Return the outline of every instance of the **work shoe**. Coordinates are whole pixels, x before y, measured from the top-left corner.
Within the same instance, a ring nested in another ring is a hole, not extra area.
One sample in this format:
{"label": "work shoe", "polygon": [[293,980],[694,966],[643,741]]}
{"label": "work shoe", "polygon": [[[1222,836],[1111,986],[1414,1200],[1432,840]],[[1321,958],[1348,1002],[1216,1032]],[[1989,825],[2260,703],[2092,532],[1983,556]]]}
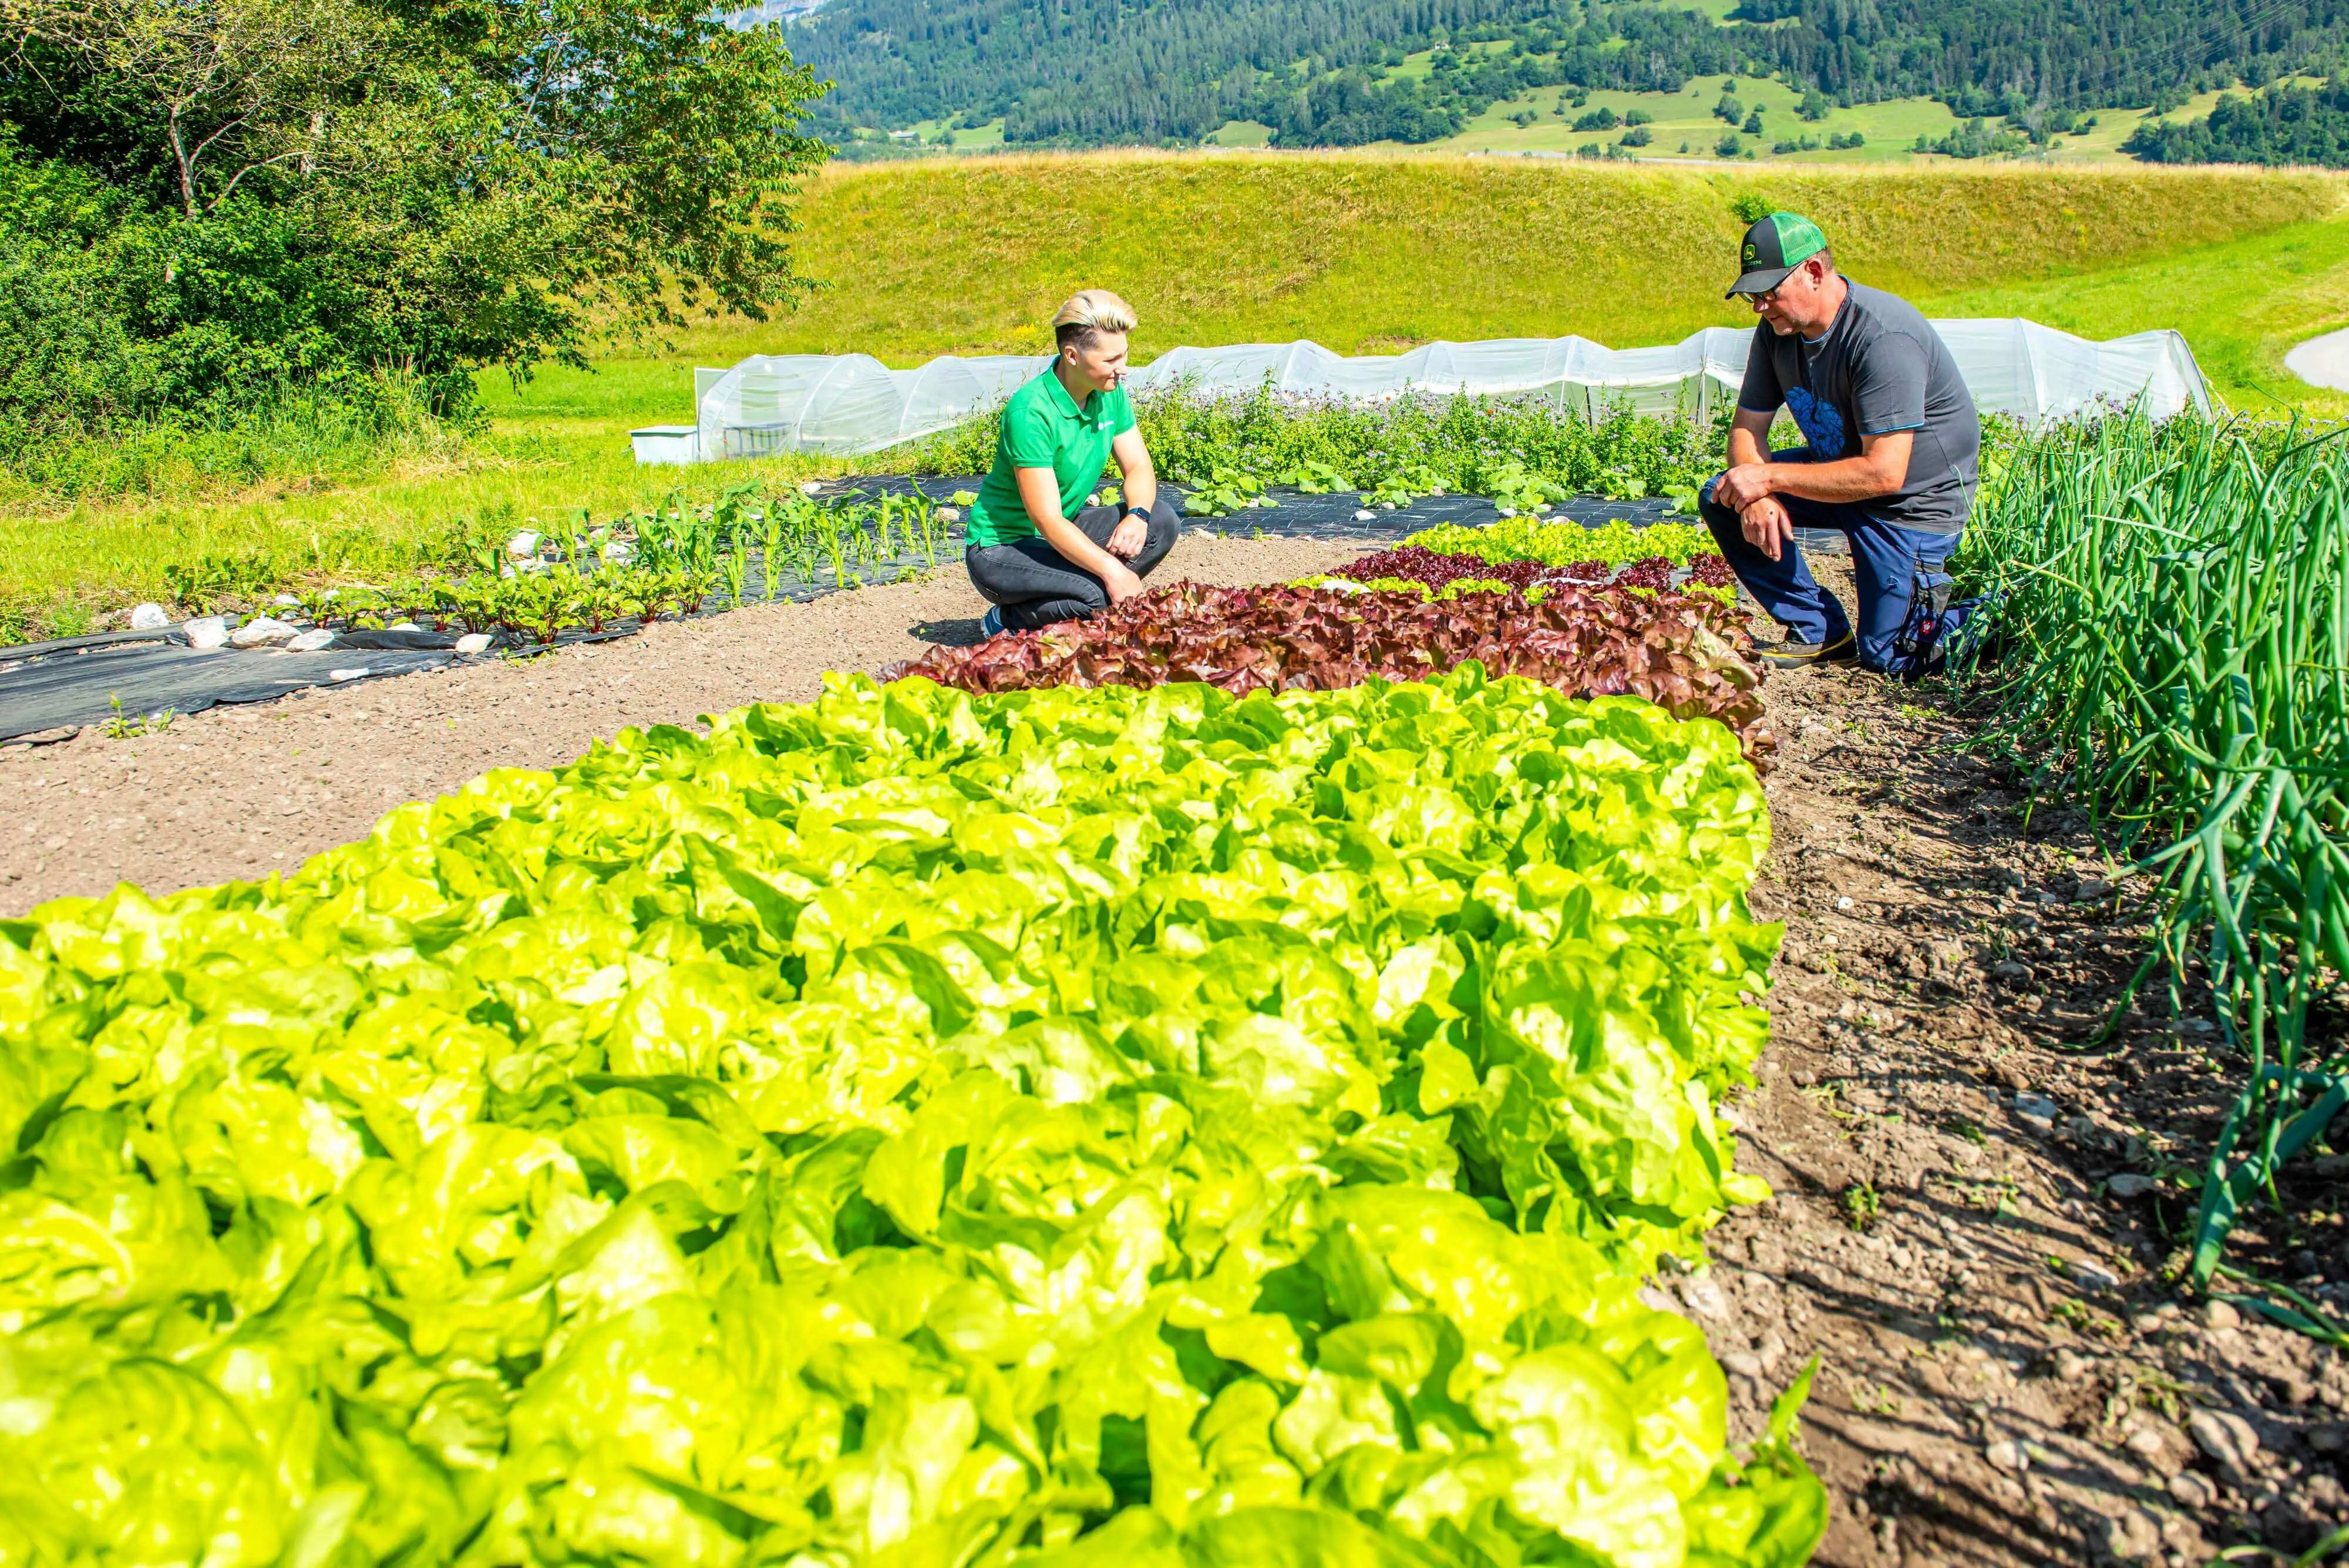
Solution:
{"label": "work shoe", "polygon": [[980,628],[984,637],[991,638],[1004,631],[1005,626],[999,607],[990,605],[980,620]]}
{"label": "work shoe", "polygon": [[1790,633],[1784,642],[1764,645],[1757,650],[1762,661],[1775,668],[1787,669],[1857,663],[1857,653],[1855,637],[1847,630],[1837,639],[1825,644],[1808,641]]}

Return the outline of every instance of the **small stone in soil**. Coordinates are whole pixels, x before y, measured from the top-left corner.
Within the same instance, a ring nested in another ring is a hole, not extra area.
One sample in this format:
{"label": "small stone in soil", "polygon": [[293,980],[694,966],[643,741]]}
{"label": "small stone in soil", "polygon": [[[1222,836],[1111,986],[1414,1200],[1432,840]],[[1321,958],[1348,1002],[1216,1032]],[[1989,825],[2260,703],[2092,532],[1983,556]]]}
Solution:
{"label": "small stone in soil", "polygon": [[2182,1506],[2196,1510],[2208,1510],[2217,1501],[2217,1492],[2209,1480],[2198,1472],[2188,1470],[2172,1475],[2167,1482],[2167,1490],[2171,1498]]}
{"label": "small stone in soil", "polygon": [[2014,1102],[2014,1114],[2035,1132],[2044,1134],[2052,1131],[2058,1108],[2053,1101],[2042,1096],[2027,1093],[2017,1093]]}
{"label": "small stone in soil", "polygon": [[298,635],[297,628],[274,618],[261,616],[243,623],[228,639],[232,646],[240,649],[282,646]]}
{"label": "small stone in soil", "polygon": [[1719,1284],[1709,1278],[1692,1278],[1679,1283],[1679,1293],[1689,1313],[1701,1319],[1719,1320],[1729,1316],[1729,1303]]}
{"label": "small stone in soil", "polygon": [[2241,1321],[2240,1314],[2231,1304],[2221,1301],[2210,1301],[2204,1305],[2203,1316],[2206,1325],[2214,1330],[2238,1327]]}
{"label": "small stone in soil", "polygon": [[2134,1199],[2142,1197],[2155,1190],[2159,1184],[2154,1178],[2137,1173],[2121,1173],[2114,1176],[2107,1181],[2107,1189],[2115,1198]]}
{"label": "small stone in soil", "polygon": [[2248,1421],[2229,1411],[2197,1410],[2189,1420],[2189,1432],[2197,1447],[2219,1467],[2231,1483],[2240,1486],[2251,1480],[2253,1463],[2259,1449],[2259,1438]]}
{"label": "small stone in soil", "polygon": [[2018,1472],[2027,1468],[2028,1460],[2022,1445],[2013,1439],[1998,1439],[1988,1445],[1985,1450],[1985,1457],[1990,1463],[2001,1469]]}
{"label": "small stone in soil", "polygon": [[2070,1277],[2085,1290],[2095,1292],[2110,1291],[2119,1284],[2118,1277],[2110,1270],[2092,1260],[2078,1260],[2070,1264],[2068,1271]]}

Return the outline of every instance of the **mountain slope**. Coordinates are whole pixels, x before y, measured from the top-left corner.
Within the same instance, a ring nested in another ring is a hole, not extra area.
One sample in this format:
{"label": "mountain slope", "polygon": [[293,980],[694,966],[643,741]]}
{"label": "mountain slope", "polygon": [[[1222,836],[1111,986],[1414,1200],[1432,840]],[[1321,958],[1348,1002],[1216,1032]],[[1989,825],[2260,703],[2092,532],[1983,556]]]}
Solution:
{"label": "mountain slope", "polygon": [[[1652,4],[1555,4],[1538,0],[833,0],[790,25],[793,51],[837,84],[819,115],[831,132],[957,118],[972,126],[1001,117],[1007,141],[1073,145],[1195,141],[1230,119],[1262,120],[1283,146],[1436,140],[1499,98],[1549,85],[1676,90],[1691,77],[1775,73],[1850,102],[1932,95],[1964,115],[2004,115],[2033,131],[2069,109],[2177,102],[2189,92],[2245,78],[2258,83],[2337,57],[2349,40],[2349,0],[1746,0],[1728,26],[1695,10]],[[1427,71],[1401,70],[1405,56],[1447,42],[1478,48],[1440,48]]]}

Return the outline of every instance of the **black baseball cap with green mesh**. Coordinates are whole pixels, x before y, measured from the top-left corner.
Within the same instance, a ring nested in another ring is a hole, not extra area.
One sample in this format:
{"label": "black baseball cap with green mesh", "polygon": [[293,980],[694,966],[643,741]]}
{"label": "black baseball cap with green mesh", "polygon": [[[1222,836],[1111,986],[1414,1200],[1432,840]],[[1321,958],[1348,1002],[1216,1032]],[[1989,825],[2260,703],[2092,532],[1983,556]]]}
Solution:
{"label": "black baseball cap with green mesh", "polygon": [[1775,212],[1750,225],[1740,246],[1741,275],[1724,297],[1764,292],[1775,287],[1804,261],[1828,248],[1823,234],[1810,220],[1792,213]]}

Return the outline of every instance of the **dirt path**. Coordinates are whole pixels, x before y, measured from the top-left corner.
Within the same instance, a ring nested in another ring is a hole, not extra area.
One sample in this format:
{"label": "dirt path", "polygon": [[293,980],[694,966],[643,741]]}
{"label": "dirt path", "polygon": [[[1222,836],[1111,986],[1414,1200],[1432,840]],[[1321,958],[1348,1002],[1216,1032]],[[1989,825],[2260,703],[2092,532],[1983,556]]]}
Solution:
{"label": "dirt path", "polygon": [[2323,335],[2295,346],[2284,356],[2285,368],[2305,382],[2327,389],[2349,390],[2349,328]]}
{"label": "dirt path", "polygon": [[[1816,1353],[1824,1363],[1806,1420],[1806,1448],[1837,1501],[1824,1564],[2204,1563],[2229,1543],[2301,1551],[2349,1516],[2349,1358],[2171,1288],[2194,1211],[2176,1176],[2198,1166],[2240,1069],[2214,1075],[2200,1032],[2137,1012],[2113,1051],[2079,1053],[2142,952],[2138,924],[2080,825],[2043,806],[2024,827],[2023,795],[1993,770],[1932,749],[1966,732],[1949,711],[1867,675],[1817,671],[1774,680],[1764,688],[1784,751],[1771,781],[1775,849],[1754,901],[1788,930],[1770,999],[1774,1034],[1758,1090],[1744,1103],[1744,1167],[1770,1179],[1779,1196],[1715,1232],[1713,1269],[1667,1286],[1706,1326],[1731,1375],[1742,1430],[1759,1430],[1772,1394]],[[2339,1159],[2302,1164],[2292,1220],[2250,1212],[2229,1256],[2344,1305],[2349,1251]]]}
{"label": "dirt path", "polygon": [[[2231,1080],[2212,1073],[2201,1036],[2139,1015],[2112,1054],[2071,1054],[2137,958],[2138,939],[2078,826],[2041,810],[2024,828],[2020,794],[1992,771],[1932,749],[1965,732],[1947,709],[1856,673],[1779,676],[1764,688],[1784,750],[1770,784],[1776,846],[1754,902],[1788,932],[1770,1001],[1775,1033],[1757,1090],[1741,1102],[1745,1167],[1770,1179],[1779,1196],[1721,1226],[1711,1269],[1654,1285],[1705,1324],[1730,1376],[1740,1437],[1759,1431],[1771,1397],[1816,1353],[1824,1364],[1806,1420],[1807,1448],[1835,1497],[1826,1564],[2200,1563],[2233,1542],[2299,1550],[2348,1513],[2349,1362],[2303,1338],[2180,1298],[2163,1280],[2191,1213],[2176,1177],[2199,1160]],[[446,790],[493,765],[547,766],[624,725],[678,722],[753,700],[805,698],[825,668],[876,670],[935,641],[972,638],[980,605],[957,573],[926,581],[659,628],[629,641],[193,716],[157,737],[0,751],[0,789],[19,810],[0,832],[0,910],[131,879],[157,890],[265,872],[358,835],[390,804]],[[2250,1215],[2235,1254],[2343,1304],[2349,1272],[2342,1157],[2302,1164],[2289,1219]],[[1227,583],[1283,579],[1344,561],[1355,545],[1186,538],[1168,574]]]}
{"label": "dirt path", "polygon": [[[55,896],[102,894],[120,879],[160,892],[292,868],[309,855],[360,836],[392,805],[444,793],[492,767],[548,767],[579,755],[595,739],[626,727],[679,722],[758,701],[807,700],[825,670],[872,670],[917,656],[932,641],[975,640],[984,606],[957,568],[943,568],[923,580],[655,627],[627,640],[574,647],[537,659],[470,663],[449,670],[313,691],[278,702],[219,708],[179,719],[158,736],[109,741],[93,727],[57,745],[0,747],[0,914],[15,916]],[[1360,544],[1201,537],[1185,535],[1155,576],[1230,585],[1287,580],[1350,560]]]}

